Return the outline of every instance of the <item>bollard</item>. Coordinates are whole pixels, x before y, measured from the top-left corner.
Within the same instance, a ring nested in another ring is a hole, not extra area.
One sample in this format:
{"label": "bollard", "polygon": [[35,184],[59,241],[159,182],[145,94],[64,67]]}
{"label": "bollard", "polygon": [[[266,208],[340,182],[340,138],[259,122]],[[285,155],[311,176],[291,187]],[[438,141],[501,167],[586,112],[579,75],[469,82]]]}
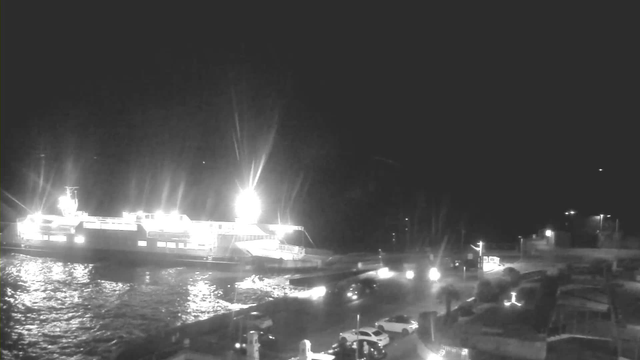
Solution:
{"label": "bollard", "polygon": [[309,340],[302,340],[299,345],[299,354],[298,359],[301,360],[310,360],[312,359],[311,354],[311,344]]}
{"label": "bollard", "polygon": [[247,359],[252,360],[259,360],[259,349],[260,345],[258,341],[258,332],[254,331],[250,331],[247,336]]}

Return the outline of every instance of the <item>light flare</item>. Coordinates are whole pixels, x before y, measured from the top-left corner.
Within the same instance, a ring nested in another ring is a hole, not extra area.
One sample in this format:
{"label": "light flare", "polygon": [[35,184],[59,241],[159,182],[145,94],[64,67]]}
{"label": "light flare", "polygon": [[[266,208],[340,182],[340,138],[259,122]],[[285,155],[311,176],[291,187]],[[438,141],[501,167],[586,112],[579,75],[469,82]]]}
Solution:
{"label": "light flare", "polygon": [[384,268],[379,269],[377,273],[380,278],[383,279],[387,279],[393,276],[393,274],[389,269],[388,267],[384,267]]}
{"label": "light flare", "polygon": [[238,219],[244,222],[252,223],[256,223],[261,213],[261,203],[259,198],[256,192],[252,189],[246,189],[240,193],[236,201],[235,207],[236,215]]}
{"label": "light flare", "polygon": [[429,270],[429,274],[428,275],[430,280],[433,281],[438,281],[441,277],[441,275],[437,268],[434,267]]}

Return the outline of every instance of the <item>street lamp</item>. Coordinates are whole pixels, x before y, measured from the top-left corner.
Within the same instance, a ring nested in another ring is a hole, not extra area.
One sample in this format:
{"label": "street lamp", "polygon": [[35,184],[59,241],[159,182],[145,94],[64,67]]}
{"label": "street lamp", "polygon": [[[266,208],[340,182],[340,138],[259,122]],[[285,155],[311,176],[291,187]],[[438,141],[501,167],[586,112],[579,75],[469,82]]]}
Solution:
{"label": "street lamp", "polygon": [[520,241],[520,259],[522,260],[524,256],[524,240],[523,236],[518,236],[518,237]]}
{"label": "street lamp", "polygon": [[548,228],[545,232],[545,236],[548,237],[554,236],[553,235],[553,231],[549,229]]}
{"label": "street lamp", "polygon": [[565,212],[565,215],[569,218],[567,222],[566,223],[567,228],[570,230],[570,225],[569,227],[571,220],[572,216],[576,214],[577,213],[573,210],[569,210]]}
{"label": "street lamp", "polygon": [[599,226],[599,230],[602,231],[603,225],[603,221],[604,217],[608,217],[607,218],[611,217],[611,215],[604,214],[600,214],[599,217],[600,217]]}
{"label": "street lamp", "polygon": [[256,192],[252,189],[246,189],[241,192],[236,199],[235,208],[237,219],[242,222],[251,223],[256,223],[261,213],[261,203],[259,198]]}
{"label": "street lamp", "polygon": [[482,274],[483,268],[483,242],[481,241],[478,242],[478,247],[476,247],[472,245],[470,245],[472,248],[479,252],[478,265],[479,263],[478,275]]}
{"label": "street lamp", "polygon": [[[600,214],[599,217],[599,227],[601,232],[603,228],[603,221],[605,217],[607,218],[611,218],[612,215],[608,214]],[[620,219],[616,218],[615,232],[617,233],[619,228],[619,220]]]}

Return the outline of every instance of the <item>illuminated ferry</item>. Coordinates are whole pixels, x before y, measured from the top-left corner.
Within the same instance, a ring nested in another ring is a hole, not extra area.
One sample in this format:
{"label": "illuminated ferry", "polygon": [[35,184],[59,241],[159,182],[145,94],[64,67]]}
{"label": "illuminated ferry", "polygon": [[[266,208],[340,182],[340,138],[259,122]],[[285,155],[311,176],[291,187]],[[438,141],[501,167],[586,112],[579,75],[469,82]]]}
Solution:
{"label": "illuminated ferry", "polygon": [[317,267],[323,256],[307,255],[304,247],[287,244],[287,239],[307,236],[303,227],[279,224],[259,224],[255,222],[259,213],[259,202],[254,193],[242,193],[236,205],[236,212],[242,216],[235,222],[196,221],[183,214],[158,212],[154,213],[139,212],[133,213],[123,213],[121,217],[96,217],[77,211],[78,201],[74,188],[67,188],[67,194],[59,199],[59,206],[63,216],[54,215],[32,214],[18,221],[16,236],[8,238],[2,236],[2,248],[46,256],[74,254],[85,254],[126,259],[137,258],[168,260],[173,262],[226,263],[247,263],[286,267]]}

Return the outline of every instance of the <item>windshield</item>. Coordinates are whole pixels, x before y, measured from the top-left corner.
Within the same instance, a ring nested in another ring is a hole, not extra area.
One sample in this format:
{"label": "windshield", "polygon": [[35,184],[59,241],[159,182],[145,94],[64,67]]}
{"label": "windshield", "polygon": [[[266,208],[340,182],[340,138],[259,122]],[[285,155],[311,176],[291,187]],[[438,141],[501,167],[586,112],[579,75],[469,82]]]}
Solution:
{"label": "windshield", "polygon": [[380,330],[376,330],[372,332],[373,335],[377,337],[378,336],[382,336],[383,334]]}

